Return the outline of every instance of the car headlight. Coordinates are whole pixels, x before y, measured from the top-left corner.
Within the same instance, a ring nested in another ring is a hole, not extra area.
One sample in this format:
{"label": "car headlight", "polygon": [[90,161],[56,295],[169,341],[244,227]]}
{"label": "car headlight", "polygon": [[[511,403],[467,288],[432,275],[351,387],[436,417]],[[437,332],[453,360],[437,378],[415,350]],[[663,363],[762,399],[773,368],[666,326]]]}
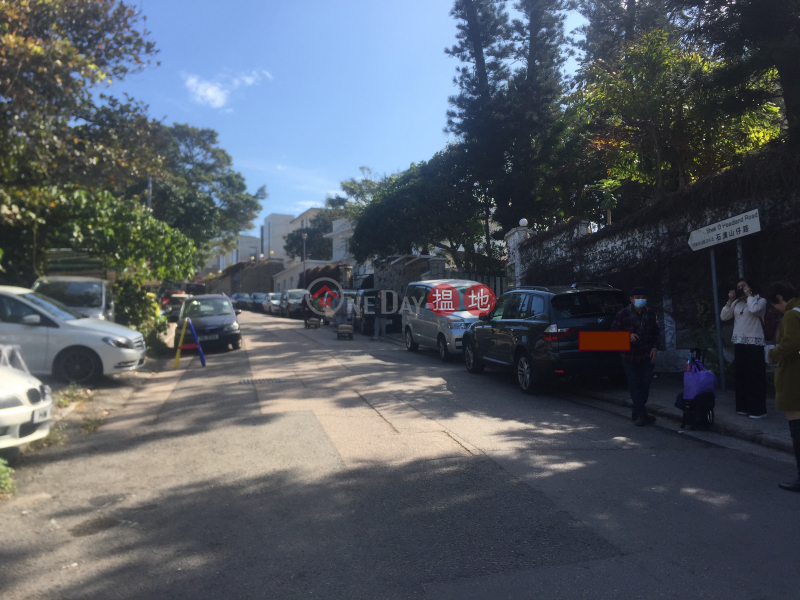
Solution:
{"label": "car headlight", "polygon": [[463,320],[458,319],[454,319],[448,318],[448,328],[451,329],[462,330],[468,328],[469,324],[468,322]]}
{"label": "car headlight", "polygon": [[17,398],[13,396],[9,396],[7,397],[0,398],[0,409],[14,408],[16,407],[23,406],[23,403]]}
{"label": "car headlight", "polygon": [[231,332],[238,331],[239,329],[239,325],[236,321],[235,323],[234,323],[224,326],[223,332]]}
{"label": "car headlight", "polygon": [[134,345],[132,341],[124,338],[117,338],[105,337],[102,341],[108,344],[113,347],[119,348],[134,349]]}

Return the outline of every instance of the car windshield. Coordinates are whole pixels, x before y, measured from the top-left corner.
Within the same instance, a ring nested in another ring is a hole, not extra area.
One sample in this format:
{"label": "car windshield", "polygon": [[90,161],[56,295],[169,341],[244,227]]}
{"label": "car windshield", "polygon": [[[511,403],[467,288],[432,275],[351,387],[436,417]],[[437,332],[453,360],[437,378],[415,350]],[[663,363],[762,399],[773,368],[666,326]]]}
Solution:
{"label": "car windshield", "polygon": [[61,320],[68,321],[83,318],[78,314],[57,300],[36,292],[21,294],[21,297],[33,304],[50,315]]}
{"label": "car windshield", "polygon": [[302,299],[305,294],[305,290],[302,290],[298,291],[289,291],[287,297],[292,300],[297,300]]}
{"label": "car windshield", "polygon": [[238,299],[249,299],[251,298],[249,294],[245,293],[241,293],[234,296]]}
{"label": "car windshield", "polygon": [[181,313],[181,318],[188,317],[193,318],[210,317],[234,314],[233,308],[228,300],[224,298],[209,298],[207,299],[192,299],[184,303]]}
{"label": "car windshield", "polygon": [[269,299],[273,301],[275,300],[279,300],[280,298],[280,293],[273,293],[269,294]]}
{"label": "car windshield", "polygon": [[83,308],[101,308],[103,297],[103,284],[99,282],[50,281],[38,281],[34,286],[34,291],[56,300],[67,306]]}
{"label": "car windshield", "polygon": [[263,299],[266,295],[267,294],[259,293],[254,293],[252,296],[252,297],[255,301],[256,299],[259,300]]}
{"label": "car windshield", "polygon": [[614,315],[623,307],[624,299],[621,292],[615,291],[586,291],[588,292],[573,293],[554,296],[551,301],[557,319],[565,319],[596,316],[601,315]]}

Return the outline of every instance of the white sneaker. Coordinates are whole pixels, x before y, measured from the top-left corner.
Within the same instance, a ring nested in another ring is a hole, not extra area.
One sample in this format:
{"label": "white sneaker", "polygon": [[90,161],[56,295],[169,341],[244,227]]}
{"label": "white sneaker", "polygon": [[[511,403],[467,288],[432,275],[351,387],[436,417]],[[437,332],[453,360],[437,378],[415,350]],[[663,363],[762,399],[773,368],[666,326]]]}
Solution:
{"label": "white sneaker", "polygon": [[767,417],[767,413],[765,413],[761,415],[750,415],[749,418],[752,419],[762,419]]}
{"label": "white sneaker", "polygon": [[750,414],[744,411],[737,411],[737,413],[736,414],[744,416],[748,416]]}

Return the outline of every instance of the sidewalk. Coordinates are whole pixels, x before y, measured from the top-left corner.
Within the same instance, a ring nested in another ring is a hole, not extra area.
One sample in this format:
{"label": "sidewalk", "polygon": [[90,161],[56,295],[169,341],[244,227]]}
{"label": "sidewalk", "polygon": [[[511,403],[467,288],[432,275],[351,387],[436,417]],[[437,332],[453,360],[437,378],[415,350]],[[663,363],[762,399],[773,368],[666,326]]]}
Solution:
{"label": "sidewalk", "polygon": [[[776,450],[794,453],[788,425],[783,413],[774,409],[774,397],[767,397],[768,417],[758,420],[736,414],[734,392],[716,389],[715,423],[711,430],[719,434],[758,444]],[[663,373],[657,375],[651,386],[648,408],[653,415],[680,423],[682,419],[682,412],[674,406],[677,394],[683,390],[682,373]],[[632,407],[632,403],[626,386],[616,385],[604,379],[594,379],[590,381],[560,381],[554,387],[554,391],[562,391],[584,396],[622,406]],[[404,345],[402,334],[392,333],[386,336],[388,340],[397,344]]]}
{"label": "sidewalk", "polygon": [[[758,420],[736,414],[734,392],[716,389],[715,422],[711,430],[717,433],[755,443],[777,450],[794,453],[788,425],[783,413],[774,409],[774,397],[767,399],[768,417]],[[653,380],[647,407],[652,414],[681,423],[682,413],[674,405],[677,394],[683,390],[682,373],[661,373]],[[589,382],[560,382],[557,387],[565,391],[624,406],[633,407],[626,387],[613,384],[605,380],[593,380]]]}

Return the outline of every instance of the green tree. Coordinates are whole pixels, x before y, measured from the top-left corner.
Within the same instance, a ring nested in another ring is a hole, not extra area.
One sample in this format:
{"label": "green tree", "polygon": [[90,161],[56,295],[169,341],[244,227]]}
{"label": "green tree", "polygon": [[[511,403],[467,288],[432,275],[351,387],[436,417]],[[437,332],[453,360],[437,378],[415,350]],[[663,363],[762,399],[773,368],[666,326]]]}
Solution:
{"label": "green tree", "polygon": [[557,166],[553,161],[563,143],[563,128],[560,122],[563,110],[560,104],[565,88],[561,69],[565,61],[567,41],[564,30],[565,12],[573,5],[563,0],[520,0],[514,5],[523,18],[514,20],[513,56],[521,66],[510,76],[508,86],[498,93],[495,113],[504,115],[502,130],[505,168],[493,187],[495,210],[493,217],[507,229],[515,225],[523,214],[534,224],[549,221],[557,210],[550,180],[551,173]]}
{"label": "green tree", "polygon": [[634,42],[637,36],[655,29],[659,29],[669,32],[672,37],[679,37],[684,33],[682,26],[686,16],[669,8],[669,0],[577,0],[578,10],[587,22],[576,30],[581,36],[574,45],[583,52],[582,63],[586,65],[599,61],[613,63],[618,59],[625,44]]}
{"label": "green tree", "polygon": [[[78,129],[73,126],[74,120],[86,118],[93,103],[90,88],[105,85],[145,66],[156,51],[153,44],[145,39],[147,33],[136,30],[139,19],[133,6],[112,0],[19,0],[0,3],[0,146],[0,173],[4,187],[26,187],[58,184],[58,166],[64,156],[74,154]],[[6,189],[0,198],[6,217],[13,218],[24,210]],[[92,149],[82,148],[79,152],[97,153],[102,149],[96,146]]]}
{"label": "green tree", "polygon": [[[722,67],[719,62],[710,62],[694,50],[669,41],[667,32],[656,30],[639,37],[638,41],[625,47],[617,65],[613,69],[600,60],[585,72],[587,85],[573,97],[586,120],[597,124],[592,149],[601,153],[608,169],[607,181],[598,183],[603,193],[608,193],[618,183],[631,181],[650,186],[656,199],[671,190],[678,189],[734,163],[744,154],[761,146],[779,134],[779,115],[776,105],[764,103],[738,116],[722,109],[721,98],[726,92],[711,83],[714,69]],[[750,85],[768,89],[774,84],[768,75]]]}
{"label": "green tree", "polygon": [[[183,124],[176,124],[171,127],[163,126],[157,140],[163,163],[153,179],[153,215],[191,238],[200,251],[199,262],[203,262],[212,249],[229,250],[240,232],[252,228],[254,220],[261,208],[260,202],[267,198],[266,187],[262,186],[255,194],[248,193],[244,177],[233,169],[231,156],[218,145],[218,133],[210,129],[202,129]],[[143,178],[132,191],[142,197],[148,182]]]}
{"label": "green tree", "polygon": [[452,145],[427,161],[412,165],[405,171],[386,180],[356,221],[349,248],[358,262],[369,259],[384,260],[398,254],[407,254],[416,251],[428,252],[435,248],[441,249],[461,268],[484,270],[489,267],[485,257],[476,251],[482,238],[481,206],[473,191],[471,181],[463,177],[464,151],[463,146]]}
{"label": "green tree", "polygon": [[690,17],[689,23],[691,36],[708,44],[719,58],[724,60],[724,68],[718,72],[718,78],[732,89],[739,87],[746,91],[749,86],[774,70],[777,72],[790,138],[796,142],[800,142],[800,38],[800,3],[795,0],[670,0],[674,8],[686,10]]}
{"label": "green tree", "polygon": [[505,120],[506,112],[496,107],[498,95],[507,86],[510,73],[508,63],[513,47],[511,40],[513,29],[503,0],[456,0],[450,13],[457,21],[457,44],[444,52],[460,61],[454,80],[460,91],[448,99],[451,107],[447,112],[447,131],[457,135],[461,146],[465,149],[463,171],[471,182],[474,198],[481,204],[484,228],[484,253],[492,254],[491,216],[495,208],[494,184],[502,179],[506,164],[506,137],[501,132],[512,124]]}

